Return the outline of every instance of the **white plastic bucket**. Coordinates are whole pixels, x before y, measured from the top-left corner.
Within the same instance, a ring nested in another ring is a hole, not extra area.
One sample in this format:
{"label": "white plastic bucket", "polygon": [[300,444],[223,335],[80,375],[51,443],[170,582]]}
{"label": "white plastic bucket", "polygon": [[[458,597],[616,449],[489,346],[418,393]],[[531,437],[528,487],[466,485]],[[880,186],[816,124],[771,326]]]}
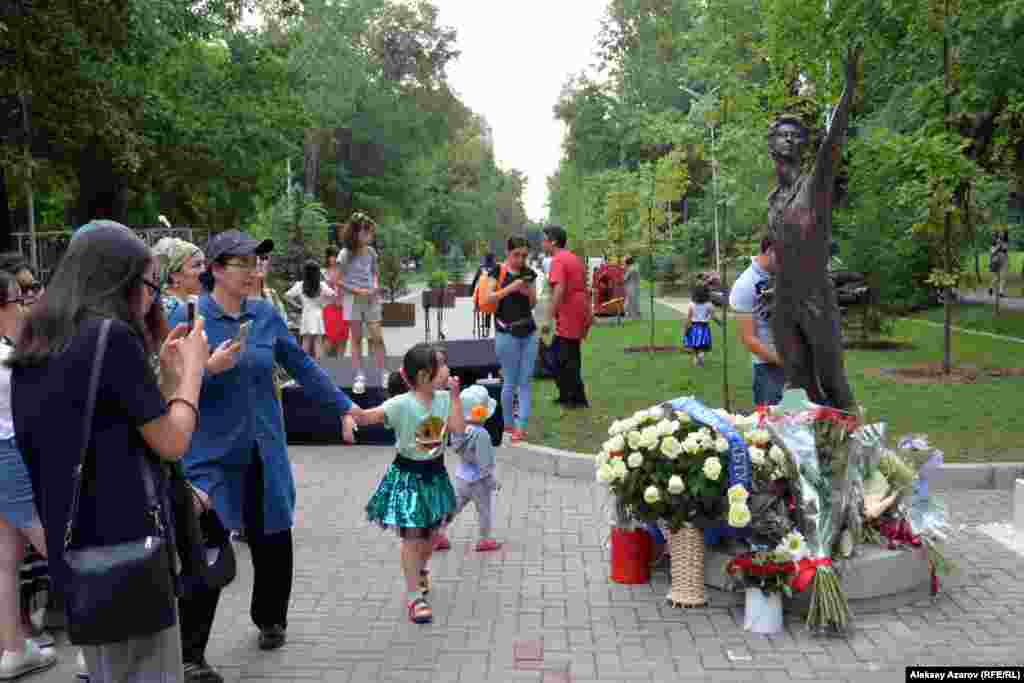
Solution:
{"label": "white plastic bucket", "polygon": [[766,593],[756,587],[746,589],[745,616],[744,629],[755,633],[766,634],[779,634],[783,629],[783,615],[781,593]]}

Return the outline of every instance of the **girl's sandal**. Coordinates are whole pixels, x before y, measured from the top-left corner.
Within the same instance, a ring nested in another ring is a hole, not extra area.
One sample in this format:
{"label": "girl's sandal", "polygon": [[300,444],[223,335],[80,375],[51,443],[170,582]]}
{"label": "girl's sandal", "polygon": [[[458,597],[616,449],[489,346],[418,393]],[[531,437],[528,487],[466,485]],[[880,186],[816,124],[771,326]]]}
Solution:
{"label": "girl's sandal", "polygon": [[430,593],[431,588],[431,580],[428,570],[421,570],[418,585],[421,593],[425,595]]}
{"label": "girl's sandal", "polygon": [[432,623],[432,610],[429,604],[425,598],[421,597],[409,603],[408,610],[410,622],[418,624]]}

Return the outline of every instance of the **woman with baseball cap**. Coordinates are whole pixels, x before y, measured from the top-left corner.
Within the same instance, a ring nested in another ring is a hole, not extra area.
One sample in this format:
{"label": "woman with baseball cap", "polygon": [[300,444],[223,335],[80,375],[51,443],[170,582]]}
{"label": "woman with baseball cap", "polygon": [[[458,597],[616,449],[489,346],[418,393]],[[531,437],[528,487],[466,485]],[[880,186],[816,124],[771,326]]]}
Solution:
{"label": "woman with baseball cap", "polygon": [[[254,582],[250,615],[259,630],[259,649],[274,650],[284,645],[293,575],[293,527],[296,491],[288,458],[282,410],[274,389],[274,363],[284,368],[313,400],[336,413],[346,441],[353,441],[352,402],[297,344],[279,313],[268,301],[255,297],[259,276],[259,257],[274,249],[271,240],[257,240],[242,231],[232,230],[213,236],[206,249],[207,269],[202,278],[205,290],[196,304],[196,315],[202,317],[211,349],[231,340],[231,351],[220,365],[208,364],[200,401],[202,419],[183,462],[187,479],[206,495],[227,529],[245,529],[254,567]],[[182,645],[187,681],[219,681],[223,679],[205,662],[205,652],[221,591],[200,588],[181,601]],[[171,324],[186,321],[185,309],[180,308],[171,316]]]}

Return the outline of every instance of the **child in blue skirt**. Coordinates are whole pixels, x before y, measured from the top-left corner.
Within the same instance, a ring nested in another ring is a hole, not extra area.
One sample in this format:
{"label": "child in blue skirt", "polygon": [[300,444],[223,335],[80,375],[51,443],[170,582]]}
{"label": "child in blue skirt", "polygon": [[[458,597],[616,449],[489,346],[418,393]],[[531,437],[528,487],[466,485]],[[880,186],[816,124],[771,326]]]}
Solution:
{"label": "child in blue skirt", "polygon": [[366,507],[368,518],[383,527],[396,529],[402,541],[401,562],[407,588],[407,607],[410,621],[420,624],[432,622],[432,611],[426,597],[430,589],[428,564],[431,558],[436,532],[453,519],[456,503],[455,493],[444,463],[444,449],[450,435],[463,435],[465,428],[458,378],[450,377],[444,353],[426,344],[419,344],[404,355],[401,373],[409,391],[392,396],[379,407],[360,411],[355,419],[361,424],[384,423],[396,432],[398,453]]}
{"label": "child in blue skirt", "polygon": [[712,337],[709,322],[714,319],[717,323],[713,305],[710,300],[710,293],[708,287],[703,284],[699,284],[694,287],[691,301],[688,308],[686,325],[683,340],[684,346],[694,352],[694,364],[700,367],[704,366],[704,354],[712,349]]}

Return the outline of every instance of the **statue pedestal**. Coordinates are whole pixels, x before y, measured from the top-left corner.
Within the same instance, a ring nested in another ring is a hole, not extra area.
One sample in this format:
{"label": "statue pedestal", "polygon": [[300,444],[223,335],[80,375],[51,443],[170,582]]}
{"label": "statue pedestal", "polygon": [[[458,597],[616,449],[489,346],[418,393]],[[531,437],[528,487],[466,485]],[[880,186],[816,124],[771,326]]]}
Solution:
{"label": "statue pedestal", "polygon": [[[899,608],[930,596],[930,571],[927,552],[924,548],[893,550],[878,546],[865,545],[857,547],[858,555],[836,564],[853,614],[875,613]],[[709,588],[708,595],[710,607],[743,606],[745,592],[728,590],[724,566],[735,557],[735,553],[710,547],[705,550],[705,581]],[[801,611],[809,605],[810,590],[784,601],[786,611]],[[943,577],[944,585],[950,577]]]}

